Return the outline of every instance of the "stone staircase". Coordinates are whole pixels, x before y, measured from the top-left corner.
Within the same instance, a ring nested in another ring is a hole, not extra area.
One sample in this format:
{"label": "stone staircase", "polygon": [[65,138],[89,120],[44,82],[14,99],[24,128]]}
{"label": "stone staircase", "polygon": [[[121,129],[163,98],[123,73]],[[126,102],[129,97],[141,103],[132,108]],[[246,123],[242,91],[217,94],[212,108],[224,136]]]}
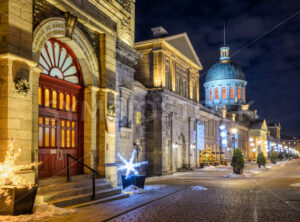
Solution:
{"label": "stone staircase", "polygon": [[96,204],[120,199],[126,198],[130,195],[121,193],[121,189],[113,188],[110,183],[106,183],[103,179],[96,179],[96,195],[95,200],[92,200],[92,180],[89,175],[78,175],[71,177],[72,182],[66,182],[66,177],[57,177],[46,179],[39,180],[39,187],[36,199],[36,203],[45,203],[54,205],[58,207],[73,208],[77,208]]}

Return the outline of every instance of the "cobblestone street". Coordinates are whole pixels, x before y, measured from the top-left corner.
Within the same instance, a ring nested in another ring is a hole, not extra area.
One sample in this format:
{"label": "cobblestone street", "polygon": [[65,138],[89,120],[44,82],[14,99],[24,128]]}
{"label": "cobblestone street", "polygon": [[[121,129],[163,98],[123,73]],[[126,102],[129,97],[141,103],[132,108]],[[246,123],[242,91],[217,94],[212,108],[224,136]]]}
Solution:
{"label": "cobblestone street", "polygon": [[[300,182],[300,161],[295,161],[285,166],[270,170],[254,177],[242,179],[228,179],[226,180],[217,178],[213,179],[198,179],[188,174],[175,179],[167,179],[162,183],[187,185],[185,189],[123,215],[112,220],[113,221],[300,221],[300,189],[290,187],[290,184]],[[190,186],[200,185],[205,187],[209,190],[192,190]]]}
{"label": "cobblestone street", "polygon": [[[251,175],[249,173],[258,170],[255,164],[248,164],[244,172],[245,177],[239,178],[224,178],[232,171],[230,167],[217,170],[199,170],[184,172],[162,177],[150,178],[147,183],[148,185],[161,184],[168,185],[164,188],[151,192],[140,194],[131,195],[129,198],[77,209],[76,213],[48,218],[42,221],[83,221],[87,222],[94,221],[160,221],[184,222],[199,221],[259,221],[263,222],[268,221],[300,221],[300,160],[292,161],[286,164],[279,164],[271,169],[267,168]],[[203,189],[191,189],[194,187]]]}

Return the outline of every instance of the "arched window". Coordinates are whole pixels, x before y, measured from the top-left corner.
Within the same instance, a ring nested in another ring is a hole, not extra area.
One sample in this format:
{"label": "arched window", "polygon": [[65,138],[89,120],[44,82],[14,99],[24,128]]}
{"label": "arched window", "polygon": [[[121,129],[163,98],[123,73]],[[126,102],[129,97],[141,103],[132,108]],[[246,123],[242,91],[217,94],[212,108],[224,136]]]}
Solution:
{"label": "arched window", "polygon": [[226,99],[226,87],[222,87],[222,99]]}
{"label": "arched window", "polygon": [[43,74],[73,83],[78,84],[80,83],[79,74],[80,70],[79,69],[79,65],[77,61],[71,53],[67,46],[59,41],[53,39],[49,39],[45,44],[41,51],[39,62],[39,66],[43,69],[42,74]]}
{"label": "arched window", "polygon": [[216,100],[219,99],[219,93],[218,88],[215,88],[215,98]]}
{"label": "arched window", "polygon": [[231,85],[230,90],[230,98],[233,99],[234,97],[234,89]]}
{"label": "arched window", "polygon": [[241,91],[240,86],[238,86],[237,91],[237,98],[240,99],[241,99]]}
{"label": "arched window", "polygon": [[212,89],[210,89],[209,92],[209,99],[211,102],[212,98]]}

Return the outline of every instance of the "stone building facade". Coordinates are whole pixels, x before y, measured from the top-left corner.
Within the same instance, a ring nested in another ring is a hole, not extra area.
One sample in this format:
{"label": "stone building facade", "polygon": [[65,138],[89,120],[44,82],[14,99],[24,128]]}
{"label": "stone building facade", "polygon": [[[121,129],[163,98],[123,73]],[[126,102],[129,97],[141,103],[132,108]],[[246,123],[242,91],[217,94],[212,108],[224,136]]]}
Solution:
{"label": "stone building facade", "polygon": [[[0,128],[0,156],[1,162],[11,139],[15,138],[15,145],[24,147],[18,163],[23,164],[35,161],[43,161],[42,165],[35,169],[28,169],[22,176],[29,178],[31,182],[37,182],[39,178],[65,175],[66,163],[66,155],[71,154],[96,170],[111,183],[116,186],[117,165],[116,160],[116,147],[122,138],[120,128],[128,128],[129,124],[119,124],[117,117],[126,115],[120,109],[120,98],[130,97],[133,87],[133,67],[137,62],[139,55],[133,48],[135,24],[135,0],[111,0],[107,1],[73,0],[7,0],[0,3],[1,15],[0,76],[1,91],[0,100],[1,107]],[[84,169],[76,166],[71,168],[71,173],[76,174],[85,173]],[[24,82],[29,85],[29,91],[16,87]],[[130,82],[129,86],[122,82]],[[129,136],[132,141],[132,132]]]}
{"label": "stone building facade", "polygon": [[[146,41],[136,43],[135,47],[143,56],[139,62],[135,76],[139,86],[134,92],[143,90],[144,99],[139,97],[137,104],[141,104],[143,116],[143,128],[139,128],[139,133],[145,134],[145,158],[149,163],[146,169],[148,175],[161,175],[173,173],[183,168],[193,168],[199,166],[200,162],[200,150],[213,150],[215,158],[220,159],[218,128],[221,119],[220,115],[202,106],[199,102],[199,71],[202,70],[202,66],[186,33],[170,36],[162,36],[166,31],[161,27],[151,29],[154,33],[154,38]],[[135,117],[139,115],[136,110]]]}

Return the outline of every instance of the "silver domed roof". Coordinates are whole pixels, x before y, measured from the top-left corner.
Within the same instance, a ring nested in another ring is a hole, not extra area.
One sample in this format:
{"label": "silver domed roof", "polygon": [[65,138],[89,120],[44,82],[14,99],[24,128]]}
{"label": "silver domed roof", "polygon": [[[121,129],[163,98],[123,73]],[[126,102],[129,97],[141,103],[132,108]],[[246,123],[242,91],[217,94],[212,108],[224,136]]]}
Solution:
{"label": "silver domed roof", "polygon": [[233,62],[229,60],[225,61],[220,61],[214,64],[209,70],[206,77],[206,82],[208,82],[218,80],[233,79],[246,80],[245,77],[244,73],[240,67],[236,64]]}

